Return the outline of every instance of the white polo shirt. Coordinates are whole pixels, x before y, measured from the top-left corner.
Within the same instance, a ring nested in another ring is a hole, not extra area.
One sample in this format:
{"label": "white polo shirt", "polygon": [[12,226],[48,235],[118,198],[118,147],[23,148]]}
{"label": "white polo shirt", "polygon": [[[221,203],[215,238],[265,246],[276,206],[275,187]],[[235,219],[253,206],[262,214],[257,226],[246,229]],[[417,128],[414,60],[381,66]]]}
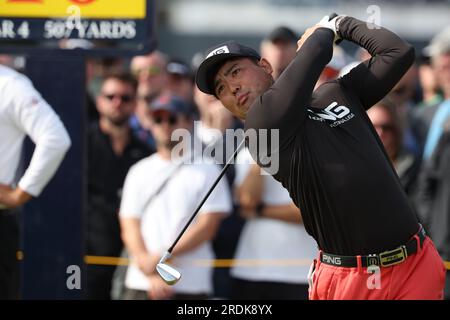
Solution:
{"label": "white polo shirt", "polygon": [[[317,246],[315,240],[308,235],[303,225],[263,217],[247,220],[240,236],[236,252],[235,259],[251,260],[255,262],[253,266],[243,265],[234,266],[231,271],[232,276],[243,280],[291,283],[301,283],[306,284],[310,264],[317,254]],[[265,205],[286,205],[292,203],[288,191],[270,175],[264,175],[262,200]],[[236,171],[235,186],[242,184],[250,168],[250,164],[255,163],[247,149],[243,149],[239,153],[236,160]]]}
{"label": "white polo shirt", "polygon": [[71,143],[68,133],[57,115],[36,90],[29,79],[23,75],[10,68],[0,65],[0,184],[12,185],[19,164],[23,142],[27,134],[36,145],[30,164],[18,184],[21,189],[34,196],[38,196],[54,174],[59,166]]}
{"label": "white polo shirt", "polygon": [[[189,219],[203,197],[212,185],[220,172],[219,167],[214,164],[199,163],[193,164],[184,164],[174,174],[177,164],[161,158],[157,152],[151,156],[138,162],[130,168],[126,178],[123,190],[120,212],[121,218],[139,218],[141,222],[141,231],[147,250],[154,254],[162,254],[169,248]],[[179,293],[212,293],[212,268],[210,264],[203,265],[204,261],[214,259],[214,254],[209,240],[191,251],[173,258],[171,264],[183,274],[181,280],[174,286],[174,290]],[[198,215],[216,213],[229,213],[232,209],[231,199],[228,187],[224,179],[222,178],[201,209]],[[125,284],[128,288],[140,290],[149,290],[149,280],[132,261],[128,269]],[[144,208],[148,199],[172,173],[173,175],[159,194]]]}

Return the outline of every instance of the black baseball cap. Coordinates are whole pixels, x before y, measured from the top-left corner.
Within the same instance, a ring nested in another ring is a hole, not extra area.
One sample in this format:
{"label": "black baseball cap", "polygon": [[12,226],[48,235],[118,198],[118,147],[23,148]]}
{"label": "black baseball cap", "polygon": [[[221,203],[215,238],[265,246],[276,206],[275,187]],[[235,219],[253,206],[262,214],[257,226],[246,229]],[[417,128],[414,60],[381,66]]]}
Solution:
{"label": "black baseball cap", "polygon": [[235,41],[227,41],[208,49],[205,55],[206,56],[198,68],[196,75],[196,83],[198,87],[202,92],[213,95],[215,94],[214,89],[213,80],[220,67],[228,60],[232,58],[245,57],[254,58],[259,60],[261,58],[258,52],[251,48],[240,44]]}
{"label": "black baseball cap", "polygon": [[189,65],[185,62],[181,60],[176,59],[172,59],[172,60],[168,62],[166,69],[169,74],[176,75],[182,77],[191,77],[193,72],[192,71]]}
{"label": "black baseball cap", "polygon": [[279,26],[271,31],[266,37],[266,39],[272,42],[279,41],[293,42],[296,43],[299,38],[294,31],[289,28],[285,26]]}

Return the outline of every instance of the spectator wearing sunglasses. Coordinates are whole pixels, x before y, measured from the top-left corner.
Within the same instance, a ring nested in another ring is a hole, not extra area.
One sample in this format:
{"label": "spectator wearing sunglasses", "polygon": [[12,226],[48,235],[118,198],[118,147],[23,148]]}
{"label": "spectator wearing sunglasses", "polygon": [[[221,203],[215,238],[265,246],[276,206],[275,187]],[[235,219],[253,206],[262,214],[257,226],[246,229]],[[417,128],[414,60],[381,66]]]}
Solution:
{"label": "spectator wearing sunglasses", "polygon": [[132,59],[131,64],[131,71],[133,75],[137,81],[139,86],[144,85],[149,87],[151,91],[150,93],[153,99],[157,97],[163,90],[166,84],[167,80],[167,73],[166,69],[167,67],[168,59],[166,55],[159,51],[153,51],[151,54],[142,56],[137,56]]}
{"label": "spectator wearing sunglasses", "polygon": [[152,124],[151,113],[149,109],[149,105],[153,97],[151,88],[147,86],[143,85],[138,85],[137,91],[136,102],[136,107],[134,115],[130,119],[130,126],[132,130],[134,135],[141,141],[148,145],[151,149],[156,149],[156,144],[150,130]]}
{"label": "spectator wearing sunglasses", "polygon": [[418,171],[419,162],[417,156],[406,148],[403,140],[404,131],[401,119],[395,106],[392,101],[385,98],[368,110],[367,113],[384,147],[389,158],[393,164],[398,175],[407,194],[410,195],[413,191]]}
{"label": "spectator wearing sunglasses", "polygon": [[[85,229],[86,233],[86,254],[97,256],[120,256],[123,246],[120,235],[118,212],[121,196],[121,189],[128,169],[137,161],[151,154],[150,148],[133,136],[128,121],[135,111],[136,99],[136,81],[131,75],[124,73],[108,74],[102,83],[100,92],[96,99],[96,106],[100,116],[98,122],[92,124],[89,129],[88,144],[88,203]],[[87,270],[87,299],[110,299],[111,281],[115,270],[115,266],[106,266],[88,265]]]}
{"label": "spectator wearing sunglasses", "polygon": [[135,112],[130,119],[130,125],[135,136],[153,149],[156,147],[155,142],[150,130],[151,122],[151,116],[148,107],[151,101],[164,91],[168,83],[168,76],[167,67],[168,59],[166,55],[159,51],[154,51],[148,55],[138,56],[134,57],[131,62],[131,71],[133,76],[137,82],[137,91]]}
{"label": "spectator wearing sunglasses", "polygon": [[[196,151],[192,144],[188,145],[192,136],[172,139],[172,135],[178,136],[176,130],[192,130],[192,110],[189,104],[179,97],[164,93],[151,103],[153,123],[152,132],[157,144],[157,152],[133,165],[127,175],[123,190],[123,196],[120,208],[120,218],[123,239],[131,258],[131,263],[126,273],[124,299],[130,300],[163,299],[199,300],[211,297],[212,291],[212,265],[206,262],[214,258],[214,254],[211,242],[214,238],[222,221],[232,209],[230,193],[226,182],[222,179],[203,205],[199,213],[174,250],[171,262],[183,275],[180,281],[172,287],[166,284],[156,272],[155,267],[164,252],[174,240],[176,235],[183,227],[219,173],[219,167],[208,158],[199,158],[201,154],[192,155]],[[189,160],[195,160],[192,165]]]}

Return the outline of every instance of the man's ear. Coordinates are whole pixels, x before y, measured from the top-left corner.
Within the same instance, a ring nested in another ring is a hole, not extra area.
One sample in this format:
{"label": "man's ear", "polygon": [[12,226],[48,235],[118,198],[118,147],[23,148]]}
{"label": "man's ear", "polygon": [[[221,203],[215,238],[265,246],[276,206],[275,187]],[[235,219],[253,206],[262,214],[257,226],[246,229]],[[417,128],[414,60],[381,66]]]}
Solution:
{"label": "man's ear", "polygon": [[258,65],[264,69],[268,74],[272,74],[273,70],[272,66],[271,65],[268,60],[264,59],[266,58],[261,58],[258,63]]}

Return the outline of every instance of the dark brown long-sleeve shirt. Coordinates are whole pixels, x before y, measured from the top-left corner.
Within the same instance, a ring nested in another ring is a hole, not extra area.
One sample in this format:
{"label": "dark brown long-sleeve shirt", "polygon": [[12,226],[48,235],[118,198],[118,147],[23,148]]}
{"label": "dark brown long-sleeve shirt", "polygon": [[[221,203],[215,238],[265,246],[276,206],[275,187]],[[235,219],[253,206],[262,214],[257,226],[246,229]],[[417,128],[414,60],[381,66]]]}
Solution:
{"label": "dark brown long-sleeve shirt", "polygon": [[383,28],[368,28],[366,23],[350,17],[341,19],[339,33],[343,39],[350,40],[367,49],[373,57],[362,63],[342,78],[325,83],[313,92],[317,80],[324,67],[331,60],[334,34],[330,29],[318,28],[305,42],[290,65],[272,87],[252,105],[245,123],[245,129],[279,129],[279,153],[270,156],[279,156],[279,171],[273,176],[288,189],[293,200],[301,210],[305,227],[316,240],[323,251],[336,254],[351,255],[378,253],[406,243],[413,234],[418,231],[418,222],[401,184],[365,111],[386,95],[410,67],[414,59],[414,49],[393,33]]}

